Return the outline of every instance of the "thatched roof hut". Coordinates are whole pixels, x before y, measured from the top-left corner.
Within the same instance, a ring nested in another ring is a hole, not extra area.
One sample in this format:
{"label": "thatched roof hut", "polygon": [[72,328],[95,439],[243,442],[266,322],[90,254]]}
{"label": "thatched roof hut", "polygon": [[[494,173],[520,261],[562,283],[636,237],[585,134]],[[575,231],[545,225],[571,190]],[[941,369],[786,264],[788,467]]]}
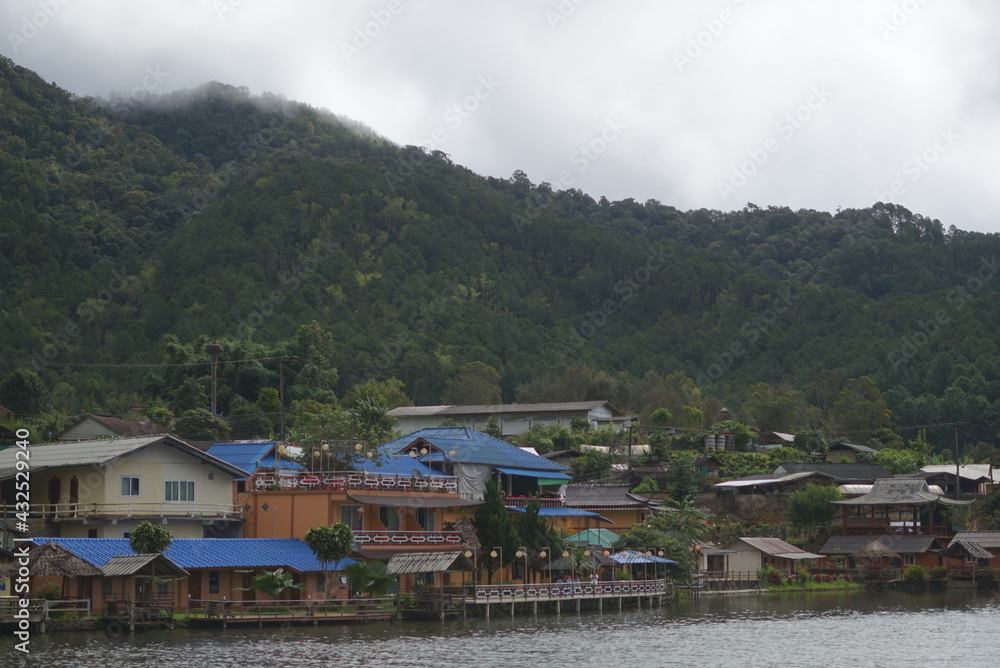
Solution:
{"label": "thatched roof hut", "polygon": [[869,543],[850,555],[855,558],[878,559],[885,558],[896,559],[901,558],[899,554],[889,548],[878,540],[874,540]]}
{"label": "thatched roof hut", "polygon": [[[92,577],[102,575],[101,570],[89,562],[75,555],[55,542],[49,542],[42,545],[31,547],[28,553],[27,568],[32,576]],[[16,559],[0,568],[0,576],[8,577],[16,575],[21,565]],[[14,552],[19,556],[19,551]]]}

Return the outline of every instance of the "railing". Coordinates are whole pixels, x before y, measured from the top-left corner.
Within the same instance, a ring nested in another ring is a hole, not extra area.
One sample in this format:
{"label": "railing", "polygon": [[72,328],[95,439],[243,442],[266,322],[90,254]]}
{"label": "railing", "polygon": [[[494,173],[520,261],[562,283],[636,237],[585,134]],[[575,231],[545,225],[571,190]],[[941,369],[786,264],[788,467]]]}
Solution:
{"label": "railing", "polygon": [[[231,504],[203,504],[183,502],[165,502],[158,503],[142,503],[134,502],[112,503],[82,503],[34,504],[29,507],[29,516],[59,521],[64,520],[110,518],[180,518],[203,519],[228,519],[239,520],[242,516],[242,507]],[[3,517],[13,517],[17,509],[14,504],[0,506]]]}
{"label": "railing", "polygon": [[513,602],[549,599],[600,598],[606,597],[671,595],[673,591],[673,584],[661,579],[653,580],[582,582],[523,584],[469,585],[465,589],[466,596],[474,598],[477,602]]}
{"label": "railing", "polygon": [[77,618],[85,617],[89,617],[91,613],[91,601],[88,599],[65,599],[61,600],[46,601],[45,609],[47,619],[51,615],[56,614],[62,617],[73,616]]}
{"label": "railing", "polygon": [[516,496],[504,495],[504,505],[514,507],[525,507],[530,501],[534,500],[538,502],[540,507],[544,508],[549,507],[563,507],[562,500],[555,498],[545,498],[522,496]]}
{"label": "railing", "polygon": [[453,545],[460,548],[464,544],[460,533],[455,531],[358,531],[353,533],[355,539],[361,546],[396,545]]}
{"label": "railing", "polygon": [[240,601],[189,599],[188,617],[192,619],[207,619],[257,621],[300,619],[304,621],[319,618],[345,618],[384,617],[394,615],[397,609],[394,598],[366,598],[360,599],[300,600],[296,601]]}
{"label": "railing", "polygon": [[14,596],[4,596],[0,598],[0,622],[7,623],[15,622],[20,618],[14,615],[24,615],[23,610],[27,610],[28,618],[30,622],[40,621],[46,619],[46,603],[48,602],[43,599],[30,599],[26,608],[21,608],[19,599]]}
{"label": "railing", "polygon": [[764,585],[759,581],[757,571],[703,571],[695,575],[693,582],[694,589],[702,592],[711,591],[737,591],[761,589]]}
{"label": "railing", "polygon": [[253,475],[252,489],[259,492],[291,489],[314,490],[424,491],[447,492],[457,493],[458,489],[457,480],[449,476],[428,476],[416,477],[409,474],[378,474],[362,472],[297,472],[292,474],[281,474],[263,473]]}

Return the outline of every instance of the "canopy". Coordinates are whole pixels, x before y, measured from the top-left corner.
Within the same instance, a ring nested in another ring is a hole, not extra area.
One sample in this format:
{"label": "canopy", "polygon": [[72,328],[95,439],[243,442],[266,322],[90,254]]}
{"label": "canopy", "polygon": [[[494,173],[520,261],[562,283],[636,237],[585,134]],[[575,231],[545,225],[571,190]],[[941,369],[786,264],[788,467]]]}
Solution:
{"label": "canopy", "polygon": [[[577,569],[577,561],[571,556],[557,558],[541,568],[542,571],[571,571]],[[606,564],[615,563],[609,557],[605,557],[599,553],[593,553],[589,556],[584,558],[579,564],[579,568],[589,571],[593,571]]]}
{"label": "canopy", "polygon": [[475,571],[477,566],[461,551],[443,552],[405,553],[395,555],[389,560],[387,568],[390,573],[403,574],[456,571]]}
{"label": "canopy", "polygon": [[664,558],[654,555],[648,555],[643,552],[624,550],[618,553],[610,555],[611,559],[620,564],[646,564],[653,563],[676,564],[676,561]]}
{"label": "canopy", "polygon": [[348,493],[348,498],[359,503],[393,507],[426,508],[464,507],[480,505],[480,501],[470,500],[455,494],[441,493],[428,493],[424,492],[414,493],[353,491]]}
{"label": "canopy", "polygon": [[[577,517],[592,518],[609,523],[613,523],[613,521],[602,516],[597,513],[574,508],[556,507],[544,507],[539,509],[538,515],[541,517]],[[507,506],[508,511],[519,512],[526,512],[526,508],[514,506]]]}
{"label": "canopy", "polygon": [[502,467],[496,467],[497,471],[505,474],[519,476],[532,477],[541,479],[552,480],[567,481],[572,479],[570,475],[555,471],[542,471]]}

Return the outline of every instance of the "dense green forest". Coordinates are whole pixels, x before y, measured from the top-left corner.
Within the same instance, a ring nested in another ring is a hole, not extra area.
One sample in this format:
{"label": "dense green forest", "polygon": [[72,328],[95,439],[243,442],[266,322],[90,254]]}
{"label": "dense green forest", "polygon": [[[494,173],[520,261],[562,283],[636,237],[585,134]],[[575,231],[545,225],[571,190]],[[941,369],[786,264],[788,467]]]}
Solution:
{"label": "dense green forest", "polygon": [[180,412],[208,405],[208,341],[222,343],[218,409],[254,432],[273,426],[281,356],[298,358],[284,364],[286,391],[299,412],[356,397],[359,384],[377,384],[398,403],[609,399],[648,422],[657,408],[695,432],[729,416],[763,430],[825,430],[826,436],[896,445],[916,439],[921,426],[934,448],[951,448],[955,431],[939,425],[960,422],[962,441],[996,443],[1000,421],[1000,350],[997,345],[997,235],[966,232],[889,203],[831,213],[747,204],[741,211],[681,211],[659,201],[599,201],[578,190],[557,191],[519,171],[507,179],[478,176],[441,153],[393,145],[362,125],[309,106],[216,83],[144,101],[78,99],[6,59],[0,62],[0,402],[22,413]]}

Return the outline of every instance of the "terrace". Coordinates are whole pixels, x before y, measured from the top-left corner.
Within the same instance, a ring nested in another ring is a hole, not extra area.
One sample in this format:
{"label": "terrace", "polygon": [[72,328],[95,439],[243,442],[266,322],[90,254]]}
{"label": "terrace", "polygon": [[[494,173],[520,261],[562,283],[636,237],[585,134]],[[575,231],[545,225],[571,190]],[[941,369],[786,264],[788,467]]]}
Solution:
{"label": "terrace", "polygon": [[[231,504],[213,504],[185,502],[142,503],[138,502],[117,502],[113,503],[52,503],[34,504],[29,507],[29,516],[33,518],[42,518],[52,521],[62,521],[96,519],[182,519],[233,520],[238,521],[242,519],[242,507]],[[17,509],[13,503],[0,506],[0,513],[4,517],[14,517]]]}
{"label": "terrace", "polygon": [[458,493],[457,480],[451,476],[430,476],[407,473],[392,474],[351,471],[285,471],[263,471],[252,474],[252,490],[260,492],[294,489],[310,491],[315,490],[335,491],[340,490],[398,491]]}

